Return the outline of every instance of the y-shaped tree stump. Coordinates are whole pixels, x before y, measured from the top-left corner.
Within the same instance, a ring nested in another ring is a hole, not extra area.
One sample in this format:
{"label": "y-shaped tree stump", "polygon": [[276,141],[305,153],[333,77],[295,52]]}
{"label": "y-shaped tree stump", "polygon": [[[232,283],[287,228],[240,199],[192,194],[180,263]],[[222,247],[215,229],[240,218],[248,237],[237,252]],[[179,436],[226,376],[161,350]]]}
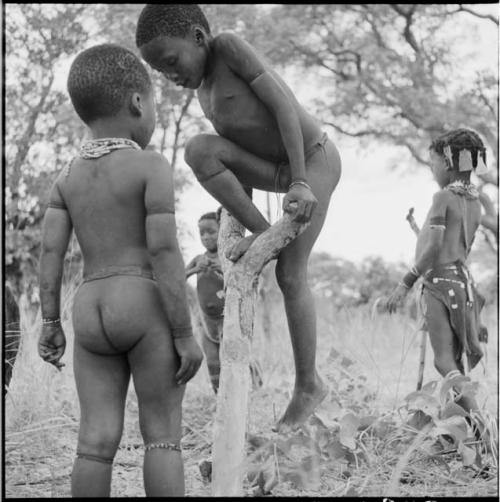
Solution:
{"label": "y-shaped tree stump", "polygon": [[219,252],[225,279],[225,301],[223,335],[220,355],[221,361],[221,370],[214,430],[212,481],[212,496],[242,496],[245,452],[245,438],[248,410],[248,395],[250,383],[249,365],[253,332],[255,303],[257,294],[257,286],[259,274],[267,263],[278,255],[279,251],[307,227],[307,224],[299,224],[292,221],[292,216],[288,213],[254,241],[243,257],[234,264],[225,257],[225,252],[244,236],[245,228],[223,209],[219,234]]}

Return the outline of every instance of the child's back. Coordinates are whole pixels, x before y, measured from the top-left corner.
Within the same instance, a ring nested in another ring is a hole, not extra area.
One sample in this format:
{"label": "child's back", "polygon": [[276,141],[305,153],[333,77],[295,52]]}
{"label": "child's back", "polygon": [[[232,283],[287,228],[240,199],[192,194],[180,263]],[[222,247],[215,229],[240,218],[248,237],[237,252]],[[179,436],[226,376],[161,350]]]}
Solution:
{"label": "child's back", "polygon": [[[60,192],[68,208],[83,255],[84,265],[84,276],[95,272],[107,266],[134,265],[150,267],[150,258],[147,248],[145,224],[146,212],[144,197],[144,192],[147,174],[152,164],[160,162],[160,156],[154,152],[128,149],[114,152],[95,160],[77,158],[72,164],[68,175],[63,172],[58,181]],[[169,203],[173,213],[173,202]]]}
{"label": "child's back", "polygon": [[[436,258],[435,265],[459,261],[465,263],[481,219],[481,206],[478,199],[467,198],[448,189],[443,189],[435,195],[441,198],[446,206],[446,227],[444,233],[443,241]],[[430,224],[431,213],[429,213],[422,227],[421,232],[418,237],[416,249],[416,260],[422,254],[429,242],[431,229]]]}

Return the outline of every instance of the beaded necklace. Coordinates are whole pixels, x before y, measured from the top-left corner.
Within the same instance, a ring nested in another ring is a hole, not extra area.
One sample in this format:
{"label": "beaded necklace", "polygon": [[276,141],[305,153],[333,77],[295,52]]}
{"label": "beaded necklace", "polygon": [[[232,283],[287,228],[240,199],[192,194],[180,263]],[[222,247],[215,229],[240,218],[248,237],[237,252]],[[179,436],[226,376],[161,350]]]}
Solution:
{"label": "beaded necklace", "polygon": [[470,199],[476,199],[479,197],[479,193],[475,185],[471,183],[466,183],[461,180],[457,180],[444,187],[444,189],[448,190],[458,195],[464,196]]}
{"label": "beaded necklace", "polygon": [[[87,141],[79,148],[78,157],[88,160],[97,159],[103,156],[107,155],[116,150],[131,148],[137,150],[142,150],[142,148],[133,140],[125,138],[101,138]],[[73,159],[68,166],[65,175],[69,175],[72,164],[75,159]]]}

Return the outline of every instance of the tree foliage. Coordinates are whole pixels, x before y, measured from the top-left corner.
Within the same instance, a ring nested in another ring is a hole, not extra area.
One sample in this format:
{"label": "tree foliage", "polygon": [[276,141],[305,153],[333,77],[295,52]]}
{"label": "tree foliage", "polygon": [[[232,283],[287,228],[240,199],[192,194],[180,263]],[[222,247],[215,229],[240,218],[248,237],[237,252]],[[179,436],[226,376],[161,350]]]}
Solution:
{"label": "tree foliage", "polygon": [[[429,139],[450,128],[466,126],[476,129],[488,142],[497,166],[498,77],[494,70],[498,61],[463,79],[462,74],[474,52],[473,43],[469,54],[459,57],[454,49],[460,38],[473,41],[474,31],[453,30],[457,23],[472,20],[479,26],[499,24],[493,16],[478,14],[473,6],[458,4],[302,4],[290,5],[202,4],[214,34],[231,30],[244,38],[275,66],[282,70],[293,68],[302,85],[313,85],[322,92],[316,92],[312,111],[327,125],[342,133],[365,141],[369,140],[404,147],[418,163],[425,164]],[[5,95],[5,165],[6,181],[5,200],[6,272],[18,294],[22,288],[20,278],[24,272],[24,285],[32,282],[39,250],[40,227],[49,187],[57,173],[75,154],[87,131],[72,109],[66,92],[56,85],[63,68],[82,50],[99,43],[112,42],[125,46],[138,54],[135,44],[135,28],[142,4],[5,4],[6,70]],[[151,145],[166,156],[175,168],[176,192],[180,193],[188,180],[178,167],[186,140],[197,133],[210,130],[192,90],[178,88],[157,73],[152,73],[157,99],[158,121]],[[345,281],[350,282],[350,265],[338,263],[345,268]],[[78,249],[75,245],[71,260],[79,262]],[[482,181],[496,184],[496,174]]]}
{"label": "tree foliage", "polygon": [[[470,9],[451,5],[425,4],[302,4],[298,5],[278,6],[270,12],[267,21],[273,49],[266,54],[276,62],[297,63],[321,76],[321,84],[326,92],[316,100],[317,108],[324,121],[343,134],[360,138],[366,137],[405,147],[420,164],[428,164],[425,153],[432,138],[452,128],[467,126],[477,130],[486,139],[494,154],[494,159],[498,159],[496,126],[498,118],[496,58],[491,57],[491,66],[462,78],[470,53],[459,59],[453,48],[460,38],[468,37],[472,43],[474,33],[454,30],[458,12],[469,12]],[[487,17],[482,23],[499,22],[492,17]]]}
{"label": "tree foliage", "polygon": [[23,273],[32,275],[37,263],[40,224],[42,220],[49,188],[55,173],[69,161],[74,151],[76,141],[83,132],[83,128],[73,114],[68,113],[68,97],[56,89],[54,84],[59,63],[65,58],[71,56],[86,42],[88,34],[82,23],[85,6],[74,4],[67,5],[61,4],[46,5],[38,4],[7,4],[6,9],[6,37],[5,162],[6,184],[5,197],[6,271],[17,291],[21,288],[20,280]]}

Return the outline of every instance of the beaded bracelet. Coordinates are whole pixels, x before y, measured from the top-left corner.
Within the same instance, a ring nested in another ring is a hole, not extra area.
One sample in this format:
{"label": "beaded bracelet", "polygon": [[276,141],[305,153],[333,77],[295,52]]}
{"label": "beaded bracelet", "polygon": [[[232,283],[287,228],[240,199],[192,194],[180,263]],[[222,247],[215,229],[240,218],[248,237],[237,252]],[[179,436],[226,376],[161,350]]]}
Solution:
{"label": "beaded bracelet", "polygon": [[295,185],[301,185],[311,190],[311,188],[308,183],[304,180],[300,179],[298,179],[291,182],[288,188],[289,190]]}
{"label": "beaded bracelet", "polygon": [[55,319],[47,318],[42,318],[42,325],[49,325],[58,324],[60,323],[60,319],[59,317]]}
{"label": "beaded bracelet", "polygon": [[414,284],[417,280],[419,278],[420,274],[416,266],[413,266],[410,271],[408,271],[405,275],[402,280],[402,284],[408,289],[411,289]]}

